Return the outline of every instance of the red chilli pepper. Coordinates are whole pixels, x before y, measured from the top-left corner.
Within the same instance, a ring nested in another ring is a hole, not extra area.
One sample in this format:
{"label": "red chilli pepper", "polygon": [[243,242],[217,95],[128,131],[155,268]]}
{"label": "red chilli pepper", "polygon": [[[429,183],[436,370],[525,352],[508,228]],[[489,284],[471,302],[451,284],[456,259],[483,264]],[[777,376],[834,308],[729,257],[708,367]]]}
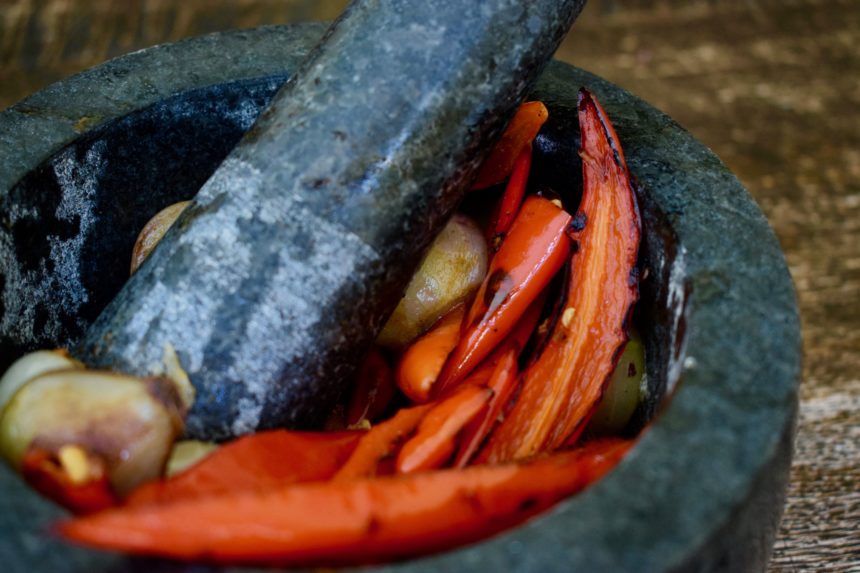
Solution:
{"label": "red chilli pepper", "polygon": [[409,346],[399,360],[396,369],[396,382],[401,391],[415,403],[425,403],[430,400],[432,389],[449,354],[456,346],[460,338],[460,328],[465,312],[465,307],[461,304],[449,312],[428,331]]}
{"label": "red chilli pepper", "polygon": [[502,353],[487,385],[493,393],[487,408],[480,417],[476,419],[465,428],[458,453],[453,463],[453,467],[464,468],[470,461],[490,432],[511,397],[516,386],[518,372],[517,361],[518,349],[511,345],[506,345]]}
{"label": "red chilli pepper", "polygon": [[512,171],[516,160],[523,148],[531,143],[548,117],[548,111],[544,104],[539,101],[524,102],[517,110],[500,139],[482,165],[471,190],[479,190],[500,183],[506,179]]}
{"label": "red chilli pepper", "polygon": [[393,458],[401,446],[412,434],[432,406],[432,403],[399,410],[392,418],[372,427],[360,440],[356,448],[348,459],[333,477],[332,481],[347,481],[359,478],[371,477],[384,472],[380,471],[385,460]]}
{"label": "red chilli pepper", "polygon": [[532,144],[527,144],[517,157],[503,195],[494,209],[488,229],[488,241],[496,251],[500,248],[505,236],[515,219],[524,198],[531,165],[532,151]]}
{"label": "red chilli pepper", "polygon": [[606,439],[583,448],[522,463],[452,469],[342,482],[314,482],[252,492],[227,493],[168,504],[119,508],[61,523],[58,531],[68,539],[94,547],[182,559],[226,563],[297,565],[328,565],[396,559],[420,553],[446,549],[481,539],[521,522],[592,483],[612,469],[632,445],[627,441]]}
{"label": "red chilli pepper", "polygon": [[[65,521],[56,528],[67,539],[89,546],[138,554],[217,563],[315,566],[372,563],[448,549],[485,538],[523,521],[603,477],[622,459],[634,442],[620,439],[596,439],[575,450],[555,451],[575,443],[600,396],[626,337],[626,323],[639,291],[634,276],[640,233],[638,212],[624,157],[604,110],[584,89],[579,100],[584,186],[581,208],[575,218],[544,197],[527,197],[511,223],[501,220],[525,186],[530,155],[524,152],[547,117],[541,102],[523,104],[483,167],[476,186],[496,184],[514,171],[492,227],[506,235],[470,308],[443,325],[451,330],[422,349],[417,341],[412,362],[401,360],[398,383],[422,401],[434,397],[436,401],[404,409],[367,431],[312,434],[286,431],[263,432],[225,445],[178,476],[141,487],[119,507],[98,465],[90,467],[89,479],[73,482],[56,455],[36,448],[26,454],[21,471],[30,484],[77,511],[104,510]],[[538,354],[520,375],[517,361],[540,319],[550,281],[572,256],[567,290],[559,296],[560,312]],[[358,384],[372,393],[384,379],[393,379],[370,357]],[[354,397],[349,417],[363,419],[373,416],[374,401]],[[454,469],[436,469],[453,458]]]}
{"label": "red chilli pepper", "polygon": [[127,504],[135,505],[170,502],[243,489],[261,489],[299,482],[328,479],[332,477],[355,449],[364,432],[356,431],[316,433],[274,430],[245,436],[222,446],[186,470],[167,479],[147,483],[135,490],[126,500]]}
{"label": "red chilli pepper", "polygon": [[472,421],[487,405],[493,394],[491,388],[468,385],[462,385],[447,397],[435,404],[421,422],[415,435],[404,444],[397,457],[396,468],[398,473],[409,473],[439,468],[449,459],[456,449],[456,437],[468,423]]}
{"label": "red chilli pepper", "polygon": [[639,215],[625,160],[615,132],[602,108],[590,94],[583,90],[579,100],[584,186],[582,203],[570,229],[576,252],[571,267],[571,285],[564,311],[539,359],[526,370],[521,394],[508,417],[491,438],[486,451],[487,460],[496,463],[533,456],[537,453],[556,449],[576,438],[593,410],[617,361],[618,351],[627,340],[626,325],[633,305],[638,297],[638,284],[632,278],[636,263],[640,236]]}
{"label": "red chilli pepper", "polygon": [[524,203],[502,247],[492,260],[488,272],[464,321],[462,339],[449,357],[434,388],[434,393],[438,396],[459,383],[509,334],[529,306],[541,293],[569,256],[570,242],[565,233],[571,219],[570,215],[554,203],[544,198],[531,196]]}

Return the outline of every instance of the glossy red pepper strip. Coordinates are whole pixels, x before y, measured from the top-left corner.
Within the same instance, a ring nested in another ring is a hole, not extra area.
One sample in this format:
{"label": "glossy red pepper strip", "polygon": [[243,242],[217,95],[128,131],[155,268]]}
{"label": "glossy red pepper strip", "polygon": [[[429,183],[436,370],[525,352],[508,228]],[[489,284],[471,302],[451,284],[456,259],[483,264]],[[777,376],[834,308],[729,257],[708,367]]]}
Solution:
{"label": "glossy red pepper strip", "polygon": [[245,489],[263,489],[297,482],[330,479],[352,453],[365,432],[356,431],[316,433],[274,430],[246,436],[225,444],[186,470],[170,478],[147,483],[137,489],[127,499],[125,503],[135,505],[167,502]]}
{"label": "glossy red pepper strip", "polygon": [[547,199],[531,195],[525,201],[505,241],[490,263],[487,276],[478,291],[475,299],[464,320],[462,336],[457,346],[449,357],[433,389],[437,397],[459,383],[492,352],[512,330],[531,303],[539,296],[569,256],[570,242],[565,233],[571,218],[569,214]]}
{"label": "glossy red pepper strip", "polygon": [[523,148],[531,143],[548,117],[548,110],[541,101],[532,101],[521,104],[498,142],[482,165],[472,189],[479,190],[502,182],[511,174],[516,160]]}
{"label": "glossy red pepper strip", "polygon": [[[546,292],[544,292],[532,303],[509,335],[493,352],[468,374],[461,385],[487,386],[492,375],[500,359],[510,346],[514,346],[521,352],[529,341],[536,327],[546,299]],[[458,386],[452,386],[445,394],[455,391]],[[459,333],[455,339],[459,340]]]}
{"label": "glossy red pepper strip", "polygon": [[333,481],[347,481],[359,478],[370,477],[385,472],[380,472],[381,465],[385,460],[393,458],[406,439],[410,437],[433,404],[425,404],[418,406],[401,409],[391,418],[372,427],[360,440],[352,454],[332,478]]}
{"label": "glossy red pepper strip", "polygon": [[532,336],[540,318],[546,299],[546,290],[531,305],[508,337],[467,379],[464,384],[476,384],[488,386],[494,393],[486,409],[477,419],[472,421],[463,431],[458,452],[452,465],[461,468],[469,464],[500,418],[506,413],[512,397],[518,387],[518,359]]}
{"label": "glossy red pepper strip", "polygon": [[452,466],[458,468],[465,468],[484,441],[510,399],[516,386],[518,372],[517,363],[518,349],[511,345],[505,345],[487,385],[493,392],[486,410],[464,429],[459,449]]}
{"label": "glossy red pepper strip", "polygon": [[465,306],[461,304],[450,311],[429,330],[410,345],[402,355],[396,367],[396,382],[401,391],[415,403],[425,403],[429,401],[434,386],[450,352],[455,348],[460,338],[460,328],[465,312]]}
{"label": "glossy red pepper strip", "polygon": [[167,504],[118,508],[59,524],[59,531],[64,537],[90,546],[141,554],[223,563],[298,565],[330,565],[361,562],[374,562],[445,549],[483,538],[525,520],[603,476],[621,459],[632,444],[623,440],[594,442],[584,448],[521,463],[442,470],[343,482],[311,482],[260,491],[229,493]]}
{"label": "glossy red pepper strip", "polygon": [[514,221],[525,196],[532,157],[532,144],[527,144],[516,159],[512,172],[502,196],[494,208],[487,234],[488,241],[496,252],[499,248]]}
{"label": "glossy red pepper strip", "polygon": [[509,416],[491,437],[486,454],[488,461],[497,462],[526,458],[540,452],[556,450],[579,433],[602,393],[603,386],[613,371],[618,352],[627,339],[626,326],[633,305],[638,297],[638,284],[634,278],[640,235],[639,215],[626,164],[615,133],[604,111],[589,93],[582,90],[579,103],[584,183],[583,199],[571,229],[576,251],[571,268],[571,285],[564,311],[539,359],[526,370],[521,393]]}
{"label": "glossy red pepper strip", "polygon": [[439,468],[447,462],[456,449],[456,438],[463,428],[485,409],[493,394],[493,390],[485,386],[461,385],[457,390],[435,404],[421,422],[414,436],[404,444],[397,457],[396,467],[397,473],[409,473]]}

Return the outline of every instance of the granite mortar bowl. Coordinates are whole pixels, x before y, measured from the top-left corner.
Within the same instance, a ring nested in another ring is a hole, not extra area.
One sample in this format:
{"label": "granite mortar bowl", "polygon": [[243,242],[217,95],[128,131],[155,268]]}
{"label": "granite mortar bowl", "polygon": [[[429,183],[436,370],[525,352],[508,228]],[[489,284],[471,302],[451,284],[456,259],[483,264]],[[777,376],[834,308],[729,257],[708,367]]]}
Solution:
{"label": "granite mortar bowl", "polygon": [[[475,569],[493,571],[762,571],[772,548],[784,501],[796,415],[800,362],[799,322],[793,289],[779,245],[760,211],[738,181],[714,155],[668,117],[618,87],[577,68],[552,61],[531,95],[546,102],[552,116],[536,141],[536,184],[550,186],[576,199],[581,178],[576,110],[576,90],[585,85],[597,95],[615,124],[639,187],[644,231],[640,265],[647,271],[635,317],[646,341],[650,394],[636,415],[635,425],[649,424],[634,450],[615,471],[590,489],[515,530],[471,547],[382,567],[394,571],[441,571]],[[218,34],[135,52],[46,88],[0,115],[0,367],[29,349],[66,345],[77,338],[124,282],[135,235],[149,217],[168,204],[193,196],[326,29],[321,23]],[[48,525],[63,513],[34,494],[4,467],[0,471],[0,555],[6,571],[200,571],[199,566],[95,552],[70,546],[48,533]]]}

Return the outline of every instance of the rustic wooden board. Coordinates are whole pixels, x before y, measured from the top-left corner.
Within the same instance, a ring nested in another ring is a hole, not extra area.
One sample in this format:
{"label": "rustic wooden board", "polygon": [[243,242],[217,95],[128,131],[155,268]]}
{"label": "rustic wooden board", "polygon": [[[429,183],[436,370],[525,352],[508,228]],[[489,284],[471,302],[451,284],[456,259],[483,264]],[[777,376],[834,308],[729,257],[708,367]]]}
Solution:
{"label": "rustic wooden board", "polygon": [[[805,365],[796,452],[789,498],[771,566],[771,571],[860,570],[860,304],[860,111],[860,4],[854,0],[592,0],[558,57],[597,73],[625,87],[669,113],[721,156],[761,204],[784,248],[797,288],[803,323]],[[222,29],[334,17],[345,4],[345,0],[132,0],[120,3],[103,0],[6,0],[0,3],[0,109],[55,80],[120,54],[142,47]]]}
{"label": "rustic wooden board", "polygon": [[772,572],[860,570],[860,305],[860,126],[860,4],[851,1],[817,0],[782,2],[776,0],[752,2],[593,2],[559,55],[617,82],[666,111],[710,147],[732,168],[763,208],[782,243],[797,290],[803,326],[804,365],[799,424],[789,497],[771,564]]}

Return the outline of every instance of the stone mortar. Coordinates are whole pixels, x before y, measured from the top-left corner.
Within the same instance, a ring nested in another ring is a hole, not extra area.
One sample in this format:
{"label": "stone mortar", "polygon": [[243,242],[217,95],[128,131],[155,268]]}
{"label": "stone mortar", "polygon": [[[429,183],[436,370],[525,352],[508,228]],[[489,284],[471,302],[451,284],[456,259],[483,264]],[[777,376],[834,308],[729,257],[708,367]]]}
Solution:
{"label": "stone mortar", "polygon": [[[778,244],[756,204],[720,161],[671,119],[626,92],[582,70],[553,61],[541,77],[532,97],[546,101],[553,117],[538,138],[536,166],[540,179],[576,200],[579,175],[575,105],[577,88],[584,85],[597,95],[617,127],[631,170],[640,182],[645,239],[641,263],[649,269],[636,319],[645,330],[651,397],[637,415],[640,422],[652,420],[633,452],[603,481],[525,525],[480,544],[379,569],[411,571],[487,570],[492,571],[762,571],[768,559],[781,512],[791,455],[800,367],[799,324],[793,288]],[[133,53],[51,86],[0,114],[0,291],[13,282],[27,285],[28,301],[3,299],[0,322],[15,321],[23,331],[0,346],[4,363],[31,345],[51,346],[73,342],[123,284],[134,234],[150,216],[165,205],[196,192],[326,28],[322,25],[302,25],[218,34]],[[201,571],[207,567],[93,552],[67,545],[46,530],[63,513],[31,492],[4,467],[0,471],[0,555],[6,571]],[[62,284],[39,282],[39,270],[26,264],[44,254],[66,269]],[[26,330],[51,323],[50,335],[25,344]],[[98,145],[111,149],[99,166],[87,163]]]}

